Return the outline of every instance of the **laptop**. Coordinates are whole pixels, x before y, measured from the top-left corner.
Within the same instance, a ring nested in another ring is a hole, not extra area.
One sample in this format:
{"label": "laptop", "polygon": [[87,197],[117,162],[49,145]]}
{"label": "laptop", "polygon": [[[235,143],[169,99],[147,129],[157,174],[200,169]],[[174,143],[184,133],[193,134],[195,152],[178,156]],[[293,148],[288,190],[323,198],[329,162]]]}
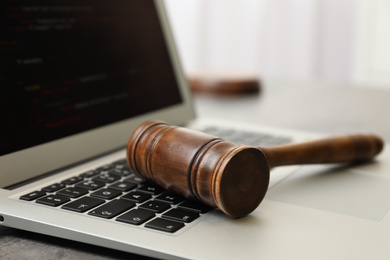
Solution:
{"label": "laptop", "polygon": [[0,112],[2,120],[0,131],[0,224],[7,226],[161,259],[386,259],[390,254],[390,212],[390,170],[389,153],[387,148],[371,163],[346,167],[335,165],[292,166],[275,168],[271,172],[271,180],[265,199],[255,211],[243,218],[232,218],[218,210],[180,197],[134,175],[126,164],[125,148],[131,134],[138,125],[147,120],[156,119],[209,132],[239,143],[263,142],[270,145],[287,142],[296,142],[321,137],[322,134],[310,133],[230,122],[205,121],[196,119],[191,101],[191,95],[178,58],[162,1],[142,0],[116,1],[41,1],[37,5],[26,1],[5,1],[1,10],[0,41]]}

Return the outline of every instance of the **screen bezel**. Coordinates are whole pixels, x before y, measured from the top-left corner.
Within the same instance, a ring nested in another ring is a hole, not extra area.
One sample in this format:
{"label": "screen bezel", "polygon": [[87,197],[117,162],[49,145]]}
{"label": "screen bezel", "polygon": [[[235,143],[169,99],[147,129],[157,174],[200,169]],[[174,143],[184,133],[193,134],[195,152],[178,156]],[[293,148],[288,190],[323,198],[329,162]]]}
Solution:
{"label": "screen bezel", "polygon": [[163,32],[167,45],[174,71],[182,98],[182,103],[178,104],[156,111],[144,114],[121,121],[54,141],[29,148],[0,157],[0,166],[1,164],[0,179],[1,187],[6,187],[40,175],[49,172],[86,160],[125,146],[131,134],[138,125],[147,120],[152,119],[159,119],[174,124],[182,125],[195,117],[192,103],[190,90],[179,59],[166,11],[162,0],[154,0],[162,27]]}

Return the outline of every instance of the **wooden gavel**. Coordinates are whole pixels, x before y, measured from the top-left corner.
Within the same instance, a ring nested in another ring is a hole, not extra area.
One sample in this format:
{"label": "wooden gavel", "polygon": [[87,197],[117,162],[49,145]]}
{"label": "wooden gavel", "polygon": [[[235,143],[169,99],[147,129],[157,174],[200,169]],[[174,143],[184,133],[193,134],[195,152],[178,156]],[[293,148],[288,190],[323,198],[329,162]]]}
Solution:
{"label": "wooden gavel", "polygon": [[383,147],[383,141],[375,135],[353,135],[329,138],[301,143],[259,148],[246,145],[239,145],[205,133],[181,127],[172,126],[160,121],[146,121],[135,130],[130,139],[127,148],[127,161],[132,171],[139,176],[152,181],[164,188],[177,193],[189,199],[198,200],[212,207],[217,207],[228,215],[235,217],[245,216],[255,210],[263,199],[268,188],[270,168],[277,166],[297,164],[332,163],[342,163],[369,160],[380,152]]}

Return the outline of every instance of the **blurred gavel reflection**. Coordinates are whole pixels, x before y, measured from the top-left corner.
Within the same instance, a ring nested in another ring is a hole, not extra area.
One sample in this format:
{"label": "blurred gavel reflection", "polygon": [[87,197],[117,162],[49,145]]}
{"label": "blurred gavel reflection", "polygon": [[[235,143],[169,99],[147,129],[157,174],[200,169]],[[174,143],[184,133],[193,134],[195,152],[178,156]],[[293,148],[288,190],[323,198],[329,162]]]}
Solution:
{"label": "blurred gavel reflection", "polygon": [[212,207],[217,207],[228,215],[235,217],[242,217],[255,210],[264,197],[268,188],[270,167],[297,164],[330,163],[342,163],[369,160],[380,152],[383,147],[383,141],[379,137],[372,135],[352,135],[322,139],[303,143],[259,148],[246,145],[238,145],[214,136],[194,130],[169,125],[160,121],[147,121],[139,126],[132,135],[127,146],[127,158],[129,166],[135,174],[150,180],[169,190],[191,199],[198,200]]}

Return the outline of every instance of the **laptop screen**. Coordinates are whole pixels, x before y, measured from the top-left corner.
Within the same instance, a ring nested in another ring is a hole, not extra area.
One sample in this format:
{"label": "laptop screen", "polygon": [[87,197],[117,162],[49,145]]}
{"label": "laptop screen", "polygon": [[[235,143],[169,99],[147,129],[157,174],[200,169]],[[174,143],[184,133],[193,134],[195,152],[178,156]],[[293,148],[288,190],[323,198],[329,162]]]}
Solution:
{"label": "laptop screen", "polygon": [[38,1],[16,0],[2,1],[0,12],[0,114],[1,121],[0,134],[0,155],[6,154],[122,120],[162,108],[181,103],[182,99],[179,91],[160,23],[153,1],[137,0],[125,1],[121,0],[59,1],[42,0]]}

